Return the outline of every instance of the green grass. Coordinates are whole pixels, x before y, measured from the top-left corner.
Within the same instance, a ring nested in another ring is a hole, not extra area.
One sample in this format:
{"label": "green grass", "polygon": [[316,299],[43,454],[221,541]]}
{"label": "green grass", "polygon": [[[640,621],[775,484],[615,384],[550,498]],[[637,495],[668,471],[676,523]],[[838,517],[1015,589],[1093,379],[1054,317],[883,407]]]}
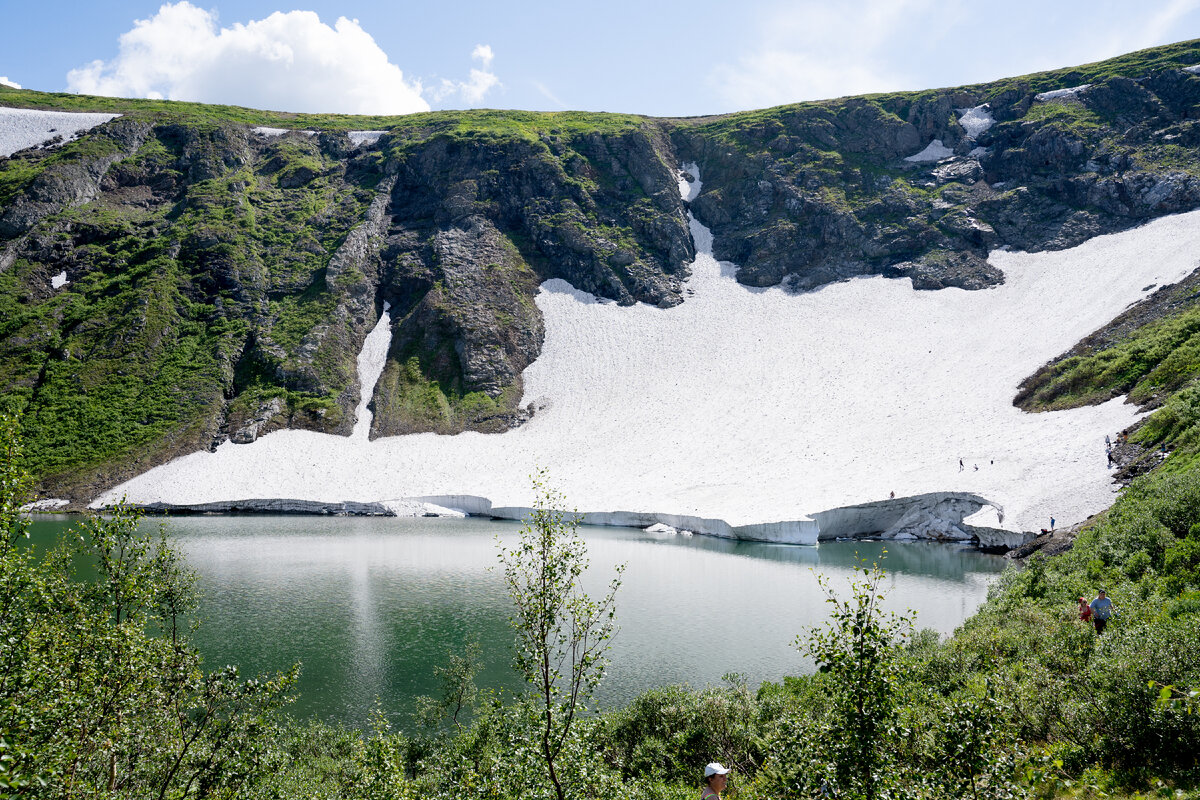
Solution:
{"label": "green grass", "polygon": [[1191,306],[1167,317],[1142,326],[1111,346],[1087,355],[1070,357],[1056,363],[1038,377],[1028,402],[1030,410],[1051,410],[1076,407],[1104,401],[1115,395],[1128,393],[1132,402],[1144,403],[1161,394],[1173,393],[1192,383],[1200,373],[1200,307]]}
{"label": "green grass", "polygon": [[228,123],[299,130],[311,129],[340,131],[361,130],[392,130],[407,132],[426,130],[430,133],[487,134],[535,138],[540,134],[572,136],[594,132],[610,134],[634,130],[646,124],[647,118],[637,115],[574,111],[538,112],[479,109],[459,111],[441,111],[399,115],[358,115],[295,113],[215,104],[133,98],[119,98],[63,93],[46,93],[0,86],[0,106],[62,111],[120,113],[158,123],[178,122],[223,124]]}
{"label": "green grass", "polygon": [[1078,102],[1045,102],[1032,105],[1021,121],[1050,125],[1085,135],[1092,135],[1108,128],[1104,119]]}
{"label": "green grass", "polygon": [[388,384],[390,403],[385,412],[389,419],[402,421],[416,429],[424,429],[450,433],[467,428],[475,420],[507,409],[483,392],[463,393],[454,381],[443,382],[426,377],[430,367],[423,364],[418,356],[412,355],[399,364],[389,363],[381,380]]}
{"label": "green grass", "polygon": [[[278,140],[279,169],[311,162],[321,174],[297,190],[281,190],[275,175],[257,175],[245,168],[229,170],[218,177],[181,186],[183,196],[162,198],[147,207],[116,204],[108,195],[50,218],[46,225],[72,261],[73,283],[46,298],[32,287],[42,283],[39,270],[59,267],[19,261],[0,278],[0,372],[7,386],[3,406],[24,411],[31,469],[40,479],[78,475],[175,447],[196,448],[218,412],[252,324],[239,316],[236,288],[218,284],[216,267],[253,294],[279,287],[284,293],[263,307],[273,312],[263,323],[290,357],[310,330],[326,320],[333,304],[323,285],[323,268],[352,225],[358,224],[371,194],[349,186],[339,192],[324,176],[332,167],[307,140]],[[316,368],[331,384],[330,396],[296,391],[270,376],[248,387],[253,393],[274,392],[287,398],[290,413],[320,413],[332,425],[341,415],[333,398],[347,385],[344,366],[320,352]],[[15,192],[55,164],[110,154],[113,143],[107,137],[87,137],[36,159],[11,159],[0,168],[0,191]],[[112,168],[144,185],[162,176],[178,182],[176,143],[150,135],[139,151]],[[218,124],[202,119],[194,130],[197,157],[219,159]]]}

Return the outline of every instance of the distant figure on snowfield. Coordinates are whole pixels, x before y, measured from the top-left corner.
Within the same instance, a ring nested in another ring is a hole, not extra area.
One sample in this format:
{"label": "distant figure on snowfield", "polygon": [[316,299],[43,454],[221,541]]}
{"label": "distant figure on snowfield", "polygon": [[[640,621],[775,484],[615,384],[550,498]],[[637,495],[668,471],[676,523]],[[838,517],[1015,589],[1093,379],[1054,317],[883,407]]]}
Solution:
{"label": "distant figure on snowfield", "polygon": [[1097,598],[1092,601],[1089,606],[1093,614],[1093,621],[1097,634],[1103,634],[1108,621],[1115,612],[1115,607],[1111,600],[1106,597],[1106,593],[1104,589],[1099,589]]}
{"label": "distant figure on snowfield", "polygon": [[1050,530],[1053,531],[1055,527],[1055,518],[1051,517],[1050,520]]}
{"label": "distant figure on snowfield", "polygon": [[963,460],[961,457],[959,460],[959,472],[961,472],[965,469],[964,465]]}

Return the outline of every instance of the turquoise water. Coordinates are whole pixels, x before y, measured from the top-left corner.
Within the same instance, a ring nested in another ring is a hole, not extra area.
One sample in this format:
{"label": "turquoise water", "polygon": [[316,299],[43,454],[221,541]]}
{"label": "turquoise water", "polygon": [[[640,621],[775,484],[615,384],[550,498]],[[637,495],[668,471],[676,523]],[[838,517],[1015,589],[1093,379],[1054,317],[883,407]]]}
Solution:
{"label": "turquoise water", "polygon": [[[521,681],[510,668],[512,633],[508,623],[509,605],[497,559],[497,541],[512,544],[520,525],[471,519],[208,516],[173,518],[165,523],[168,535],[196,573],[203,598],[195,641],[210,667],[236,663],[245,675],[282,670],[298,661],[304,664],[294,713],[362,725],[376,700],[403,725],[419,695],[437,693],[433,669],[473,636],[482,643],[485,666],[479,685],[494,689],[520,689]],[[824,597],[815,580],[822,573],[841,589],[859,558],[878,559],[885,545],[868,542],[832,542],[810,547],[735,542],[700,536],[667,536],[616,528],[582,528],[592,564],[584,586],[598,595],[611,579],[613,564],[628,564],[616,604],[621,630],[613,643],[610,670],[597,700],[605,707],[623,703],[647,688],[676,683],[698,686],[719,682],[727,672],[742,672],[753,684],[812,669],[791,646],[798,633],[826,618]],[[949,633],[978,607],[1005,560],[953,546],[928,543],[889,544],[887,607],[917,611],[917,625]],[[36,520],[33,538],[45,544],[69,525],[58,517]]]}

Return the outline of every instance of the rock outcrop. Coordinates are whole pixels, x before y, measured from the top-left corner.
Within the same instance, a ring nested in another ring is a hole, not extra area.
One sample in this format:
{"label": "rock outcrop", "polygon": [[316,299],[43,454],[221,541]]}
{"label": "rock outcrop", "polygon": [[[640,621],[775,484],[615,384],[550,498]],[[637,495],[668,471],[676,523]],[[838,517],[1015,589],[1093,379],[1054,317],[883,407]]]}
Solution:
{"label": "rock outcrop", "polygon": [[752,286],[786,284],[800,290],[867,273],[912,278],[915,289],[982,288],[1004,279],[985,259],[991,249],[1004,246],[1030,251],[1068,248],[1098,234],[1124,229],[1151,218],[1200,207],[1200,165],[1195,147],[1200,141],[1200,77],[1175,66],[1116,76],[1094,65],[1105,77],[1065,95],[1042,90],[1083,79],[1079,70],[945,91],[875,96],[781,107],[749,115],[682,121],[671,126],[678,152],[697,162],[704,177],[704,190],[692,205],[697,217],[713,230],[716,256],[739,264],[738,280]]}

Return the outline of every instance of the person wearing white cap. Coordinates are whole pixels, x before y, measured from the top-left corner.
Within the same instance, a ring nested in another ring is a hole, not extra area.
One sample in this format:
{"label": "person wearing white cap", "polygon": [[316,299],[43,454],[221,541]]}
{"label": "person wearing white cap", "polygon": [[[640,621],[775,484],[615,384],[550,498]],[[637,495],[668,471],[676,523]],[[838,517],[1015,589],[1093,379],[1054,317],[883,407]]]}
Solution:
{"label": "person wearing white cap", "polygon": [[717,762],[713,762],[706,765],[704,772],[705,785],[702,791],[700,800],[709,800],[713,798],[720,800],[720,794],[726,787],[728,780],[727,776],[729,769]]}

